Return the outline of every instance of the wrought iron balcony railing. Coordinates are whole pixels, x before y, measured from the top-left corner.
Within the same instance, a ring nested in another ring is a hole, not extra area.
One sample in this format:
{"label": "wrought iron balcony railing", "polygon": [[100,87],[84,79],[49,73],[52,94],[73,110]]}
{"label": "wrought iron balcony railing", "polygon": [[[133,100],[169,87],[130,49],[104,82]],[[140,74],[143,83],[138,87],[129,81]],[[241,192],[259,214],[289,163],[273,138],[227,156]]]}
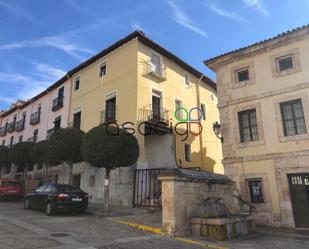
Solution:
{"label": "wrought iron balcony railing", "polygon": [[15,127],[16,131],[20,132],[20,131],[24,130],[25,126],[25,119],[21,119],[23,120],[18,120],[20,121],[16,122],[16,126]]}
{"label": "wrought iron balcony railing", "polygon": [[32,114],[31,113],[30,120],[30,125],[34,125],[39,123],[40,122],[40,118],[41,114],[38,110],[38,112],[36,112]]}
{"label": "wrought iron balcony railing", "polygon": [[156,123],[160,122],[168,124],[169,122],[169,115],[170,111],[163,108],[155,107],[153,105],[149,105],[139,109],[139,120],[142,121],[154,122]]}
{"label": "wrought iron balcony railing", "polygon": [[149,62],[145,62],[144,67],[144,73],[145,75],[149,75],[153,76],[162,81],[166,80],[166,66],[164,64],[160,63],[154,63],[151,61],[147,61]]}
{"label": "wrought iron balcony railing", "polygon": [[0,128],[0,137],[2,137],[6,135],[7,129],[7,125],[4,125],[4,126]]}
{"label": "wrought iron balcony railing", "polygon": [[104,124],[105,123],[117,121],[117,107],[114,108],[103,110],[100,112],[100,124]]}
{"label": "wrought iron balcony railing", "polygon": [[12,132],[16,131],[15,130],[16,121],[13,121],[9,123],[7,127],[7,132],[11,133]]}
{"label": "wrought iron balcony railing", "polygon": [[57,98],[53,100],[52,107],[52,111],[56,111],[63,107],[63,101],[64,97],[62,96],[58,96]]}

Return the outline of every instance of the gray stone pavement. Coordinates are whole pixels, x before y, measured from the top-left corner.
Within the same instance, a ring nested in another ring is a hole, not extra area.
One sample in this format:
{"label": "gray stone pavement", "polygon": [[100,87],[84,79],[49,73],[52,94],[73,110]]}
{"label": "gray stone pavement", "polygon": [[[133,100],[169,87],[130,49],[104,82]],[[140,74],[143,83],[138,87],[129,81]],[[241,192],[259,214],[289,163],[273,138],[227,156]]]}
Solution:
{"label": "gray stone pavement", "polygon": [[[16,203],[0,202],[0,249],[42,249],[44,248],[55,249],[138,249],[149,248],[153,249],[157,248],[168,249],[189,249],[210,248],[214,249],[227,248],[262,249],[267,248],[273,249],[297,248],[309,248],[309,236],[301,234],[284,231],[263,228],[257,233],[240,239],[222,243],[198,238],[183,238],[190,241],[185,241],[177,239],[173,239],[143,231],[121,224],[111,221],[100,215],[97,210],[97,215],[88,214],[82,215],[67,214],[49,217],[39,211],[24,210],[21,203]],[[120,209],[112,212],[112,216],[116,217],[123,220],[136,221],[145,221],[151,224],[151,219],[156,223],[158,218],[154,218],[157,214],[144,209],[140,210],[134,209]]]}

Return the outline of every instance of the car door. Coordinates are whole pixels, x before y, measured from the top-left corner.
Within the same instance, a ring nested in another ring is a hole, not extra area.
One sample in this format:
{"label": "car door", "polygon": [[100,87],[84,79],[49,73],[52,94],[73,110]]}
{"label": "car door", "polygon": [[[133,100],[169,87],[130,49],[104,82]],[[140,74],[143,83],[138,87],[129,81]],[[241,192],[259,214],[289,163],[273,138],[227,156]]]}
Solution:
{"label": "car door", "polygon": [[34,192],[29,194],[27,198],[28,198],[30,207],[36,209],[40,208],[39,207],[38,202],[39,204],[39,197],[45,187],[45,185],[41,186],[34,191]]}
{"label": "car door", "polygon": [[38,208],[41,210],[45,210],[46,206],[46,204],[47,200],[52,188],[52,185],[48,184],[49,185],[44,185],[44,187],[42,191],[42,192],[39,193],[38,198]]}

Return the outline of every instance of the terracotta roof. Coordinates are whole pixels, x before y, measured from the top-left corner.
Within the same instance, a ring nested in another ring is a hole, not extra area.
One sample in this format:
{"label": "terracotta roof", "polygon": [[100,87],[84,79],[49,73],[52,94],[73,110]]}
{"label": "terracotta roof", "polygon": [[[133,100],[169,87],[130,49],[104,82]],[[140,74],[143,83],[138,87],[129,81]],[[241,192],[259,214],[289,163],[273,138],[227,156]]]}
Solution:
{"label": "terracotta roof", "polygon": [[220,55],[206,60],[205,59],[204,64],[208,65],[209,64],[216,60],[224,57],[228,55],[231,55],[235,53],[240,52],[244,50],[249,49],[256,46],[261,45],[268,42],[275,40],[279,38],[287,36],[296,32],[302,31],[309,28],[309,24],[296,28],[282,33],[278,35],[268,39],[263,40],[247,46],[231,51]]}
{"label": "terracotta roof", "polygon": [[45,95],[65,82],[69,77],[91,64],[98,60],[109,53],[125,44],[133,39],[137,38],[137,39],[153,49],[181,66],[194,75],[199,78],[203,76],[202,80],[216,91],[216,85],[211,79],[204,75],[196,69],[191,66],[178,57],[149,38],[141,31],[136,30],[125,37],[119,40],[113,44],[92,57],[71,70],[64,76],[45,90],[31,99],[26,102],[22,105],[11,109],[2,114],[1,117],[4,117],[18,109],[23,109],[28,105],[41,97]]}

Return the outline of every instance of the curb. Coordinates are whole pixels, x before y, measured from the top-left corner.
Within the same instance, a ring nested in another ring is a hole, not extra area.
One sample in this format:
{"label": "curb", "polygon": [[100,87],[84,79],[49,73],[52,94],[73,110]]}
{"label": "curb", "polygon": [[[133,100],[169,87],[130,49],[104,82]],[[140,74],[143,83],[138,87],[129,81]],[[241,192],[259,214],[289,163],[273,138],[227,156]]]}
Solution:
{"label": "curb", "polygon": [[[155,234],[164,235],[161,229],[162,228],[153,227],[135,223],[130,222],[121,220],[117,218],[106,218],[107,220],[132,227],[137,228],[137,229],[153,233]],[[173,239],[187,243],[196,245],[205,246],[206,248],[215,249],[228,249],[230,248],[215,245],[215,244],[206,243],[196,240],[189,239],[181,237],[174,237],[176,238],[171,238]]]}

